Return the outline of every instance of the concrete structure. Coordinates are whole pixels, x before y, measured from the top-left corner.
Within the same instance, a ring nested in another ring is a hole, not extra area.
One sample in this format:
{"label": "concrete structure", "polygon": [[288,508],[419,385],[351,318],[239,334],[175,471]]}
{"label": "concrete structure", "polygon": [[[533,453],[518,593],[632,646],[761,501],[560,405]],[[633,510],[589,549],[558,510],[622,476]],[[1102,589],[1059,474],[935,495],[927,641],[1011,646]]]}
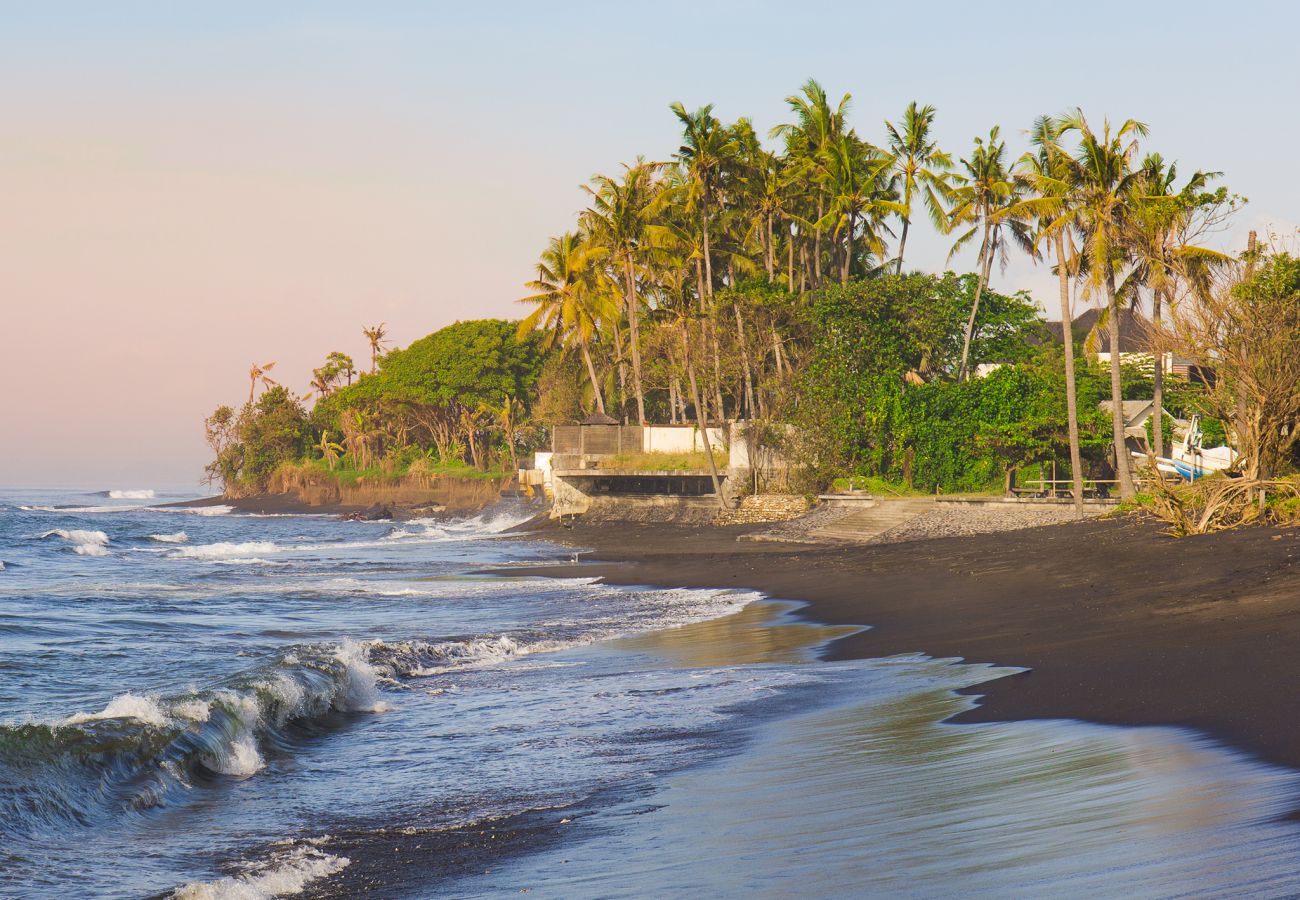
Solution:
{"label": "concrete structure", "polygon": [[[586,423],[554,427],[552,434],[552,451],[535,453],[533,467],[519,471],[521,484],[541,488],[553,502],[552,516],[587,514],[597,504],[608,513],[610,506],[623,505],[630,510],[649,504],[659,507],[676,503],[684,509],[705,502],[721,507],[715,494],[712,476],[706,464],[692,469],[656,468],[652,454],[664,454],[666,463],[671,456],[704,453],[704,441],[699,429],[692,425],[661,425],[629,426],[593,420]],[[735,494],[785,486],[787,464],[775,448],[766,445],[745,422],[709,427],[707,436],[717,464],[724,499],[729,506]]]}

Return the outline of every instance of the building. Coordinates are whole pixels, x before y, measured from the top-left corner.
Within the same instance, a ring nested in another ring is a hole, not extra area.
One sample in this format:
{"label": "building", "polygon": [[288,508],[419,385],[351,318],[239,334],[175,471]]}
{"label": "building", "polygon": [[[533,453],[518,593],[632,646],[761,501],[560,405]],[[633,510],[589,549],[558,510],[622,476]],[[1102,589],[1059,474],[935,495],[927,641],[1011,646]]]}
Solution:
{"label": "building", "polygon": [[[1157,352],[1152,346],[1155,329],[1151,322],[1137,310],[1120,309],[1120,339],[1119,354],[1121,363],[1134,365],[1143,371],[1153,372],[1158,355],[1165,374],[1189,377],[1192,366],[1190,361],[1170,351]],[[1085,353],[1101,365],[1110,364],[1111,352],[1109,328],[1101,319],[1101,310],[1091,307],[1075,318],[1071,329],[1074,340],[1083,345]],[[1048,328],[1053,340],[1059,344],[1063,339],[1062,322],[1048,322]]]}

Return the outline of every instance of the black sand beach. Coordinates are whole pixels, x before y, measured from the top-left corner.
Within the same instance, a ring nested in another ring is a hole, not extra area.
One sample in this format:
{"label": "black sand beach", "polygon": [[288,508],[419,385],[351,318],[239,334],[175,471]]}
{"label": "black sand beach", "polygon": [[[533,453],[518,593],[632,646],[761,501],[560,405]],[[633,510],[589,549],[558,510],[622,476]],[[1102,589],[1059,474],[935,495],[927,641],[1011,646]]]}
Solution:
{"label": "black sand beach", "polygon": [[1114,519],[1018,531],[865,547],[817,546],[736,541],[746,528],[713,529],[603,523],[567,528],[545,525],[533,534],[593,550],[579,565],[535,570],[537,574],[598,576],[612,583],[678,587],[733,587],[759,590],[774,598],[807,601],[801,615],[828,624],[867,624],[871,628],[831,644],[832,659],[875,657],[911,652],[1026,668],[1027,672],[979,686],[980,705],[956,718],[960,722],[1066,718],[1118,725],[1164,725],[1191,728],[1267,761],[1300,768],[1300,721],[1287,713],[1296,698],[1300,635],[1300,532],[1257,528],[1175,541],[1152,524]]}

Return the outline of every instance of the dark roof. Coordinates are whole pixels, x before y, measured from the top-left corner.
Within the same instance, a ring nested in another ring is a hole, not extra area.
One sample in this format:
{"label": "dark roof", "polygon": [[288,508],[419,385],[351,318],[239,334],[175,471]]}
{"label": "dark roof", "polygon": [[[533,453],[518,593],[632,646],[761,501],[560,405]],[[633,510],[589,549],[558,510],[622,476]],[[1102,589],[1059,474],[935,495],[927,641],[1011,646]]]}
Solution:
{"label": "dark roof", "polygon": [[618,425],[619,421],[616,419],[600,412],[596,412],[591,415],[581,420],[579,424],[584,425]]}
{"label": "dark roof", "polygon": [[[1141,313],[1130,309],[1121,309],[1120,314],[1120,353],[1150,353],[1151,324]],[[1109,328],[1096,329],[1102,311],[1090,307],[1074,319],[1071,329],[1076,342],[1084,342],[1093,331],[1097,330],[1095,345],[1095,352],[1109,352]],[[1061,321],[1054,321],[1046,323],[1054,343],[1061,343],[1063,330]]]}

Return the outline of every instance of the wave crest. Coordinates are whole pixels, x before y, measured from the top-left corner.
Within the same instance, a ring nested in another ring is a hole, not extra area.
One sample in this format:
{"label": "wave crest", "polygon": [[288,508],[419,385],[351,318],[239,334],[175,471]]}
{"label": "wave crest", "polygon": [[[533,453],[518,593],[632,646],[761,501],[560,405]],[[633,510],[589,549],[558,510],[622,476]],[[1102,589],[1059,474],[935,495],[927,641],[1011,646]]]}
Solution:
{"label": "wave crest", "polygon": [[72,550],[79,555],[92,556],[108,556],[108,551],[105,546],[109,543],[109,537],[104,531],[71,529],[55,529],[44,533],[39,537],[46,539],[53,537],[59,537],[72,545]]}
{"label": "wave crest", "polygon": [[127,489],[125,490],[110,490],[105,493],[111,499],[156,499],[156,492],[151,489]]}

